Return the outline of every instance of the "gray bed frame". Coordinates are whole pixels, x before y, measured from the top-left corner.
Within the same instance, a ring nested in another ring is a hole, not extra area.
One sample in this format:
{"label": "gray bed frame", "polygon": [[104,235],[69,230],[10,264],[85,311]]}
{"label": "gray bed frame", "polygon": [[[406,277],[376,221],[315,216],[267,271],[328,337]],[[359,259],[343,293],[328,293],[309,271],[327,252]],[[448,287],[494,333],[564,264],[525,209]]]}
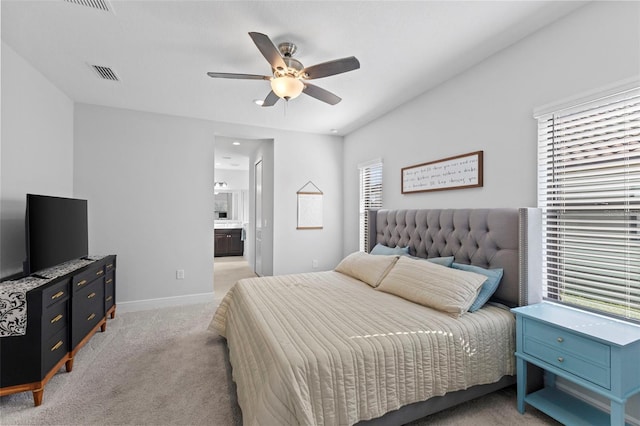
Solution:
{"label": "gray bed frame", "polygon": [[[454,256],[455,262],[475,265],[485,268],[501,268],[505,271],[499,287],[493,297],[494,300],[511,307],[526,305],[529,299],[527,266],[528,252],[527,221],[531,209],[498,208],[494,209],[441,209],[369,210],[368,215],[368,231],[369,251],[377,244],[393,247],[409,247],[409,255],[426,258]],[[401,425],[512,385],[516,382],[515,376],[504,376],[498,382],[476,386],[408,405],[375,419],[359,422],[358,425]],[[533,388],[540,386],[541,377],[539,372],[531,371],[533,377],[539,378],[532,383]]]}

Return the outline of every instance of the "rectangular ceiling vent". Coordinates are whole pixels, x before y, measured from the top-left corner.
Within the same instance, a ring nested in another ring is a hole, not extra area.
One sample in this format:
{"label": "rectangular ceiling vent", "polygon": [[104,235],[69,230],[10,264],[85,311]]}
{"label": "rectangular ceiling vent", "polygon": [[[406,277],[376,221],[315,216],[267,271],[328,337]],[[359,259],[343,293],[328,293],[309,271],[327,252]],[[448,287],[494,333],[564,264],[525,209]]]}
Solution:
{"label": "rectangular ceiling vent", "polygon": [[113,10],[109,0],[63,0],[70,3],[71,3],[96,9],[108,12],[113,12]]}
{"label": "rectangular ceiling vent", "polygon": [[114,70],[108,67],[96,65],[91,65],[91,66],[98,75],[101,78],[107,80],[116,81],[120,81],[119,77],[117,75]]}

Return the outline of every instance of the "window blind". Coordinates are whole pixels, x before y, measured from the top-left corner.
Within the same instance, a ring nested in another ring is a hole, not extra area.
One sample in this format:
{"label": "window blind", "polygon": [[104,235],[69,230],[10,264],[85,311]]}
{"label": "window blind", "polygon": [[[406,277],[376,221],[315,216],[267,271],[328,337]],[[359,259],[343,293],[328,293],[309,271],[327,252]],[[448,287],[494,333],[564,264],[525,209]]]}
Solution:
{"label": "window blind", "polygon": [[359,166],[359,223],[359,251],[368,252],[369,243],[368,238],[368,209],[382,208],[382,187],[383,165],[381,160],[375,160]]}
{"label": "window blind", "polygon": [[640,87],[570,108],[538,117],[538,204],[542,211],[543,243],[543,291],[546,298],[620,316],[627,319],[640,320]]}

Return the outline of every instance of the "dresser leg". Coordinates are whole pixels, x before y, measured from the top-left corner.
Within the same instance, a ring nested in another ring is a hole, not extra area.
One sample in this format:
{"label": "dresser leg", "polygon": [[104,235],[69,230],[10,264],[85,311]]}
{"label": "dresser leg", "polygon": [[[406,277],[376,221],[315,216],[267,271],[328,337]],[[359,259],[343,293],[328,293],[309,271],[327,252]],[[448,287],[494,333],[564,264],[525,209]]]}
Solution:
{"label": "dresser leg", "polygon": [[105,332],[107,327],[106,320],[105,321],[101,326],[101,332]]}
{"label": "dresser leg", "polygon": [[527,378],[527,367],[526,362],[522,359],[518,357],[517,360],[517,406],[518,410],[522,415],[525,411],[525,403],[524,399],[526,394]]}
{"label": "dresser leg", "polygon": [[34,402],[34,406],[40,406],[42,403],[44,388],[40,388],[40,389],[32,391]]}
{"label": "dresser leg", "polygon": [[69,372],[71,372],[73,368],[73,364],[74,360],[75,359],[71,358],[65,362],[66,371]]}
{"label": "dresser leg", "polygon": [[116,310],[115,305],[110,315],[110,318],[113,319],[115,318],[115,314]]}

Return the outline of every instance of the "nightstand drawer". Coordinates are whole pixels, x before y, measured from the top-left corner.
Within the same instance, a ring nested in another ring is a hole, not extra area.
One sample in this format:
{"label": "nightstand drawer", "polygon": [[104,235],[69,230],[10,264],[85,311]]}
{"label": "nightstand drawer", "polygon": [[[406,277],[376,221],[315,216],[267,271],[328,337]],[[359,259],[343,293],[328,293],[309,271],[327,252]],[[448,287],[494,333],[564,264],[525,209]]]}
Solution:
{"label": "nightstand drawer", "polygon": [[[524,332],[528,339],[534,339],[547,346],[563,352],[568,355],[573,355],[585,361],[607,368],[610,366],[610,346],[598,342],[591,339],[574,334],[563,328],[558,328],[545,323],[525,318],[524,321]],[[525,345],[531,347],[536,345]],[[524,352],[529,353],[526,348]]]}
{"label": "nightstand drawer", "polygon": [[574,375],[591,382],[606,389],[610,389],[610,368],[601,366],[586,361],[571,353],[554,348],[540,342],[539,340],[525,336],[524,343],[524,352],[547,363]]}

